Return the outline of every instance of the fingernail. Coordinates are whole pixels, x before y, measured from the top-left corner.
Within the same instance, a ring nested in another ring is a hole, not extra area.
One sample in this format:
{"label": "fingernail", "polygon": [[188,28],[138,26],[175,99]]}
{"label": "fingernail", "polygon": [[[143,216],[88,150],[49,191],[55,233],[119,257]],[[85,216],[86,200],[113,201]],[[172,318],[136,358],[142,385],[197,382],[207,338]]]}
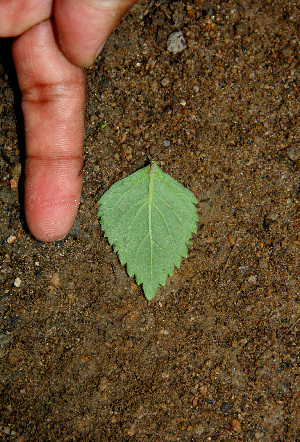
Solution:
{"label": "fingernail", "polygon": [[95,59],[97,58],[102,50],[106,43],[107,39],[106,38],[102,44],[101,44],[97,50],[95,55]]}

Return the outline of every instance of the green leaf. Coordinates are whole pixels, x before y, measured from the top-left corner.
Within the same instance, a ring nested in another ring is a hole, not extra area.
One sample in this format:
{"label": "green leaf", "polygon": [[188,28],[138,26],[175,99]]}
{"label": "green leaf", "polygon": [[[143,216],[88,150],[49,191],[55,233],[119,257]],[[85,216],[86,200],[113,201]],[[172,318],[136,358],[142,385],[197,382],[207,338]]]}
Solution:
{"label": "green leaf", "polygon": [[179,267],[183,257],[187,257],[187,246],[190,242],[191,234],[196,232],[198,217],[196,205],[197,201],[193,194],[170,176],[163,172],[154,162],[149,166],[142,168],[131,175],[115,183],[99,200],[100,207],[97,216],[101,218],[101,227],[110,244],[114,245],[114,249],[118,254],[121,264],[126,265],[129,276],[135,276],[137,283],[143,285],[143,290],[147,299],[150,300],[154,297],[159,285],[165,285],[168,276],[173,274],[174,266]]}

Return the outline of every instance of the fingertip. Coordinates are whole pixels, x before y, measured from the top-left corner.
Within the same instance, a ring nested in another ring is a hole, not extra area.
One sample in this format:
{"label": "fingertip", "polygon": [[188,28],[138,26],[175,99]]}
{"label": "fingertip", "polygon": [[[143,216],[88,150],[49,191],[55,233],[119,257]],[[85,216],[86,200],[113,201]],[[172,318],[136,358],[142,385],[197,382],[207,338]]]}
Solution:
{"label": "fingertip", "polygon": [[69,232],[73,225],[79,205],[82,185],[82,171],[83,161],[81,157],[72,159],[70,158],[58,160],[35,158],[28,158],[25,163],[25,215],[28,228],[34,237],[41,241],[50,242],[58,240],[64,237]]}
{"label": "fingertip", "polygon": [[61,202],[59,205],[45,206],[41,208],[40,203],[37,211],[32,208],[26,211],[26,220],[28,228],[33,236],[40,241],[45,242],[51,242],[59,240],[66,236],[71,229],[74,223],[79,205],[77,201],[71,202]]}

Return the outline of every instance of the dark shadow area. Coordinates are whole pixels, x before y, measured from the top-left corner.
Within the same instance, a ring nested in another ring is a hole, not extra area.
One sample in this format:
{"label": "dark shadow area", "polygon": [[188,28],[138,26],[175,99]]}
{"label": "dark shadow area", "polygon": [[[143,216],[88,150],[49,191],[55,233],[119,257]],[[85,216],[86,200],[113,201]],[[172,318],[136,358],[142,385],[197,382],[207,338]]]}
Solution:
{"label": "dark shadow area", "polygon": [[[13,106],[17,122],[16,125],[18,145],[20,158],[20,162],[22,166],[22,172],[18,182],[18,191],[20,207],[20,216],[23,227],[28,234],[29,231],[27,227],[25,219],[24,200],[24,180],[25,158],[25,147],[24,126],[24,122],[21,104],[21,94],[18,83],[17,77],[11,52],[12,38],[7,38],[5,39],[0,39],[0,61],[8,78],[8,83],[14,94],[14,102]],[[10,158],[5,158],[5,154],[1,148],[1,154],[4,158],[4,160],[10,162]]]}

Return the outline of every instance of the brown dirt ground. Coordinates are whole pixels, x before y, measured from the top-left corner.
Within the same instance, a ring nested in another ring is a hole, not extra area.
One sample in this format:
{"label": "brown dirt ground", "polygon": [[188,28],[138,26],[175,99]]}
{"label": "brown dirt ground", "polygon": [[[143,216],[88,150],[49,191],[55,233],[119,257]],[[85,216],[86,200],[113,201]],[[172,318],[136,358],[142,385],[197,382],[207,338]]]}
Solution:
{"label": "brown dirt ground", "polygon": [[[88,70],[84,187],[77,223],[72,235],[54,244],[39,243],[27,232],[22,219],[22,192],[11,189],[11,179],[18,179],[23,153],[18,94],[14,87],[14,76],[6,56],[0,69],[1,157],[0,214],[1,218],[0,377],[0,441],[300,441],[300,352],[300,246],[299,221],[300,185],[299,168],[300,6],[298,1],[228,0],[222,2],[142,0],[129,13],[111,37],[97,64]],[[190,189],[198,198],[200,221],[188,257],[151,302],[146,301],[139,286],[129,277],[101,232],[96,216],[98,198],[117,180],[128,175],[145,164],[149,154],[158,160],[162,169]],[[167,52],[167,35],[181,29],[187,41],[187,48],[177,56]],[[8,244],[7,237],[16,235],[16,242]],[[20,287],[13,286],[16,277],[21,279]]]}

